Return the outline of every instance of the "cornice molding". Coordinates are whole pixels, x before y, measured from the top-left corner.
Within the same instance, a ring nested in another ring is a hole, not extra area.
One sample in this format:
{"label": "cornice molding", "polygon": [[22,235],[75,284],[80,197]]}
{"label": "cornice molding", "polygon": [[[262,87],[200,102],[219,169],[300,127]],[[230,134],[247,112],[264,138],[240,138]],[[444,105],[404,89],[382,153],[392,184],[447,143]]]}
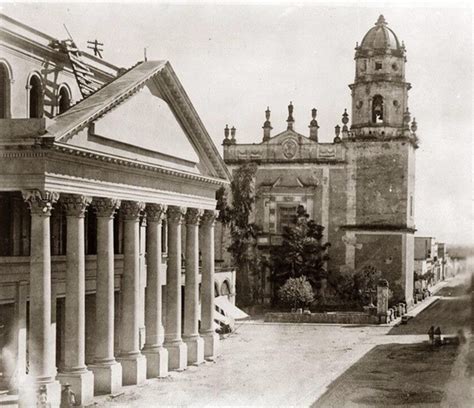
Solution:
{"label": "cornice molding", "polygon": [[53,150],[61,153],[76,156],[127,167],[155,172],[171,176],[201,182],[207,184],[222,186],[228,184],[228,181],[222,179],[218,179],[187,172],[164,167],[159,165],[147,164],[124,158],[92,151],[82,148],[66,144],[62,144],[55,142],[53,146]]}

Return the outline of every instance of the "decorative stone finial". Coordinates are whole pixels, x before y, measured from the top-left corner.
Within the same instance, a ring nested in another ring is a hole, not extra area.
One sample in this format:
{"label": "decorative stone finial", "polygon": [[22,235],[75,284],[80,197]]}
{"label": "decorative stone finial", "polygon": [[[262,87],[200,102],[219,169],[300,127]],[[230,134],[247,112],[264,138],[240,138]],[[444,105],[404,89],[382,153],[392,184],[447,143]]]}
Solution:
{"label": "decorative stone finial", "polygon": [[376,21],[375,25],[387,25],[386,21],[383,15],[381,14],[378,18],[377,23]]}
{"label": "decorative stone finial", "polygon": [[340,135],[340,131],[341,129],[339,125],[336,125],[335,128],[335,135],[336,135],[334,139],[333,140],[334,143],[340,143],[341,141],[341,139],[339,135]]}
{"label": "decorative stone finial", "polygon": [[293,117],[293,108],[294,108],[291,101],[290,100],[290,104],[288,106],[288,113],[289,113],[287,121],[288,124],[287,129],[289,130],[293,130],[293,125],[295,121]]}
{"label": "decorative stone finial", "polygon": [[231,141],[229,139],[229,134],[230,128],[229,130],[227,123],[226,126],[224,130],[224,134],[225,138],[224,137],[223,145],[227,145],[231,144]]}
{"label": "decorative stone finial", "polygon": [[313,108],[311,112],[312,116],[312,121],[311,119],[309,127],[310,129],[310,139],[316,141],[317,143],[318,139],[318,130],[319,126],[317,121],[316,119],[317,113],[317,109],[315,108]]}
{"label": "decorative stone finial", "polygon": [[263,141],[266,141],[270,139],[271,130],[273,129],[271,125],[270,118],[270,114],[271,112],[268,106],[267,109],[265,112],[266,121],[264,122],[263,127],[264,130]]}
{"label": "decorative stone finial", "polygon": [[411,115],[409,111],[408,106],[405,111],[403,117],[405,128],[408,128],[411,119]]}
{"label": "decorative stone finial", "polygon": [[413,118],[413,120],[411,124],[411,131],[414,133],[416,133],[417,129],[417,125],[416,118]]}
{"label": "decorative stone finial", "polygon": [[344,109],[344,113],[342,115],[342,121],[343,125],[342,130],[343,133],[347,134],[348,130],[347,124],[349,121],[348,115],[347,113],[347,109]]}
{"label": "decorative stone finial", "polygon": [[236,128],[233,126],[230,131],[231,135],[231,144],[236,144],[236,137],[235,139],[236,132]]}

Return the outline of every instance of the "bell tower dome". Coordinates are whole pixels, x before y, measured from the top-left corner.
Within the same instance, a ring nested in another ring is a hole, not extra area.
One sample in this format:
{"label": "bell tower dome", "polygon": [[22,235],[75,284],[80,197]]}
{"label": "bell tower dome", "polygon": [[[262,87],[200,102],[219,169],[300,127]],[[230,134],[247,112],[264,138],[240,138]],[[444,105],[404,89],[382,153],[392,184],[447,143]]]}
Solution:
{"label": "bell tower dome", "polygon": [[405,80],[405,46],[398,39],[394,31],[390,29],[384,17],[380,15],[375,25],[364,36],[360,45],[356,45],[355,62],[356,67],[354,84],[349,85],[352,92],[352,122],[351,131],[355,137],[367,137],[376,138],[397,137],[409,134],[408,90],[412,87]]}

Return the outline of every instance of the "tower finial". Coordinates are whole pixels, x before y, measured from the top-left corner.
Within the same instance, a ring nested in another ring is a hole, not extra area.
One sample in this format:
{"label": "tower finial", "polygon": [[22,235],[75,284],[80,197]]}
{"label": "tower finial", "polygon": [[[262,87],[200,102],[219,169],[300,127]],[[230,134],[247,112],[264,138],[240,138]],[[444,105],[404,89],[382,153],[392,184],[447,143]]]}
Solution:
{"label": "tower finial", "polygon": [[378,26],[379,25],[387,25],[386,21],[383,15],[381,14],[378,18],[377,22],[374,24]]}
{"label": "tower finial", "polygon": [[236,129],[234,126],[230,129],[231,137],[231,144],[236,144],[236,137],[235,139],[236,133]]}
{"label": "tower finial", "polygon": [[288,114],[287,124],[288,122],[287,130],[293,130],[293,125],[295,121],[293,117],[293,106],[291,100],[290,103],[288,106],[288,110],[289,116]]}

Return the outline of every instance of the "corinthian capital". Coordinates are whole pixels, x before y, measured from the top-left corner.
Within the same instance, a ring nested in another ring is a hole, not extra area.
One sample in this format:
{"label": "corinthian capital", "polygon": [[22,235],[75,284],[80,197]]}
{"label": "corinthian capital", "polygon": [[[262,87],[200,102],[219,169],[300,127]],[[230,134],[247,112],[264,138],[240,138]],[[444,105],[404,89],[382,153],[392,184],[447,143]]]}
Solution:
{"label": "corinthian capital", "polygon": [[192,208],[188,208],[186,214],[186,224],[191,225],[198,225],[203,214],[203,210],[202,209]]}
{"label": "corinthian capital", "polygon": [[215,221],[219,213],[217,210],[205,210],[203,215],[201,219],[201,224],[213,227],[215,223]]}
{"label": "corinthian capital", "polygon": [[167,210],[167,206],[165,205],[151,203],[153,204],[146,204],[145,213],[146,211],[147,218],[149,221],[153,222],[161,222],[163,219]]}
{"label": "corinthian capital", "polygon": [[143,211],[145,207],[145,203],[141,202],[129,201],[123,201],[121,207],[121,211],[123,215],[125,220],[138,220],[142,211]]}
{"label": "corinthian capital", "polygon": [[84,216],[87,208],[92,201],[92,198],[88,196],[80,195],[66,194],[68,195],[62,195],[60,201],[64,209],[67,216],[85,217]]}
{"label": "corinthian capital", "polygon": [[174,206],[169,206],[168,209],[167,214],[167,218],[170,223],[182,224],[183,218],[186,212],[186,207]]}
{"label": "corinthian capital", "polygon": [[24,200],[27,204],[32,214],[47,216],[51,216],[51,211],[53,208],[53,204],[57,202],[59,198],[59,193],[55,192],[35,189],[36,190],[28,190],[22,191],[22,195]]}
{"label": "corinthian capital", "polygon": [[111,198],[95,197],[92,202],[92,206],[96,213],[97,217],[106,217],[111,218],[114,216],[115,212],[120,205],[120,200]]}

